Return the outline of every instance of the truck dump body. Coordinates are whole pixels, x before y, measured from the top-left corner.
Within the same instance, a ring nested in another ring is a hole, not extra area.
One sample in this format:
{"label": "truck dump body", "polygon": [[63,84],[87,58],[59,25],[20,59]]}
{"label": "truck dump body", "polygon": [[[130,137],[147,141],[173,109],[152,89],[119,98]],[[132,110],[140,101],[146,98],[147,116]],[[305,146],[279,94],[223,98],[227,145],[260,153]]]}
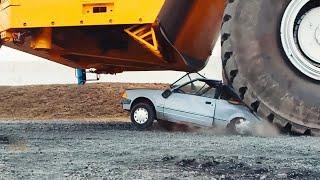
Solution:
{"label": "truck dump body", "polygon": [[68,1],[58,0],[52,1],[30,0],[6,0],[1,2],[0,22],[1,40],[4,45],[72,67],[86,69],[95,69],[97,73],[117,73],[125,71],[158,70],[198,71],[206,65],[209,56],[219,34],[225,2],[220,0],[184,0],[180,1],[172,0],[137,0],[133,1],[115,0],[102,0],[86,1],[72,0]]}

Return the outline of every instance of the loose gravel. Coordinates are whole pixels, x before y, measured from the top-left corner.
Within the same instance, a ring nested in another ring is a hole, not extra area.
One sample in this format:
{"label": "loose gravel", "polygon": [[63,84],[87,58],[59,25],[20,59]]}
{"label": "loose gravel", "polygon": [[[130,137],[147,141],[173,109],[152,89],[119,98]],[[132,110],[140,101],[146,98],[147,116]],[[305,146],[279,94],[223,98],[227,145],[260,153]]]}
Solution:
{"label": "loose gravel", "polygon": [[219,134],[215,134],[210,131],[205,131],[188,133],[184,132],[168,132],[155,128],[149,131],[136,131],[129,123],[79,122],[73,121],[68,122],[64,121],[45,122],[1,121],[0,126],[0,179],[320,179],[320,139],[315,137],[292,137],[288,136],[266,137],[235,136]]}

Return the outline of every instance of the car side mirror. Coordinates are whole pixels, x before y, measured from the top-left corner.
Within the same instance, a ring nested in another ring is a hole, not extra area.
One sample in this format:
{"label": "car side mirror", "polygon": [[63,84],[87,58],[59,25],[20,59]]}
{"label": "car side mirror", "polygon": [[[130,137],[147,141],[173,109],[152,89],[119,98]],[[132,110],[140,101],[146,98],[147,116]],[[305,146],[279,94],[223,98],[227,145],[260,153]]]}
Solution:
{"label": "car side mirror", "polygon": [[172,91],[169,89],[165,90],[162,94],[162,97],[166,99],[172,95]]}

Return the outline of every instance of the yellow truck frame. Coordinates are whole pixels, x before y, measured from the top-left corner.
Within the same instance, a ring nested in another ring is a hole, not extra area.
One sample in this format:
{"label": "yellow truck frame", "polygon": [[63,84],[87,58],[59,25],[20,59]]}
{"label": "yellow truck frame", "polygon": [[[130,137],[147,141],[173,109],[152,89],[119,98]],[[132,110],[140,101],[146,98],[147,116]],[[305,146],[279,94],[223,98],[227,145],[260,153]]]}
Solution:
{"label": "yellow truck frame", "polygon": [[[116,73],[126,71],[149,70],[169,70],[196,71],[202,69],[206,63],[219,33],[225,1],[217,0],[185,0],[181,1],[175,0],[66,0],[0,0],[0,22],[1,44],[39,56],[74,68],[95,69],[97,73]],[[189,43],[190,36],[195,40]],[[208,21],[217,23],[209,25]]]}
{"label": "yellow truck frame", "polygon": [[10,29],[23,28],[50,27],[77,26],[105,25],[122,24],[147,24],[154,23],[164,3],[164,0],[67,0],[69,1],[63,0],[46,1],[40,0],[3,0],[1,4],[0,19],[1,23],[0,30],[2,32]]}

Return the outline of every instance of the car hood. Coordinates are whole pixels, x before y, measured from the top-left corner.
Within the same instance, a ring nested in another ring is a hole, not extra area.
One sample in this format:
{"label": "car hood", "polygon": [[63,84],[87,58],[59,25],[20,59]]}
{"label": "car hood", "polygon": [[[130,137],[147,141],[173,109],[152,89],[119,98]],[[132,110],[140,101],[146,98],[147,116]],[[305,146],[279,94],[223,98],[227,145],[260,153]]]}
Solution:
{"label": "car hood", "polygon": [[155,89],[151,88],[127,88],[129,89],[125,89],[129,91],[134,90],[158,90],[163,91],[160,89],[153,88]]}
{"label": "car hood", "polygon": [[125,90],[128,92],[164,92],[164,90],[154,89],[140,88],[137,88],[133,89],[129,89]]}
{"label": "car hood", "polygon": [[153,97],[157,97],[159,96],[160,98],[161,94],[165,91],[164,90],[154,89],[128,89],[127,91],[126,89],[126,93],[132,98],[141,97],[146,97],[148,98]]}

